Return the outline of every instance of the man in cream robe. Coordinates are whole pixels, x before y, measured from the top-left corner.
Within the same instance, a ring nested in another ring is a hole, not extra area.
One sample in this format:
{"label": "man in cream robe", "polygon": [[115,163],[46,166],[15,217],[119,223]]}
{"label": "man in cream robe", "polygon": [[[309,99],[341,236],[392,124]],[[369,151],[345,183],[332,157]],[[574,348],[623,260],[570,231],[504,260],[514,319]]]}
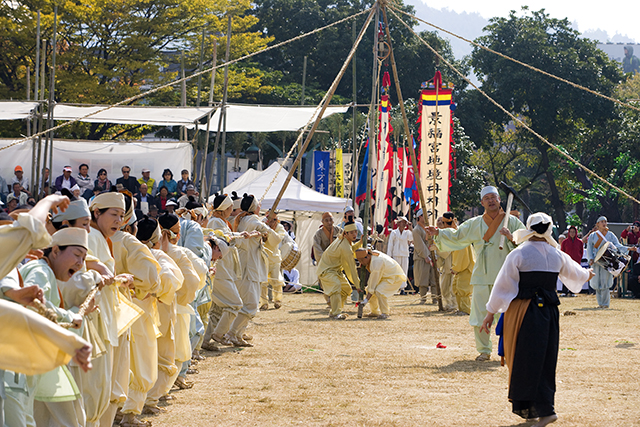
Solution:
{"label": "man in cream robe", "polygon": [[452,252],[452,269],[454,273],[453,290],[455,295],[458,308],[457,314],[465,314],[469,315],[471,310],[471,302],[472,286],[470,282],[475,264],[475,253],[470,245],[464,249]]}
{"label": "man in cream robe", "polygon": [[[453,281],[454,277],[452,269],[452,251],[443,251],[437,250],[438,259],[437,260],[437,264],[440,271],[440,288],[444,311],[456,311],[458,307],[453,290]],[[439,228],[456,228],[455,219],[452,212],[446,212],[442,217],[438,218],[437,223]]]}
{"label": "man in cream robe", "polygon": [[346,314],[342,313],[345,301],[351,293],[351,288],[349,281],[358,287],[360,283],[355,263],[354,254],[352,247],[357,237],[357,228],[355,223],[349,223],[345,225],[343,234],[330,245],[324,252],[317,268],[318,277],[322,282],[325,295],[328,295],[330,299],[330,318],[340,320],[346,319]]}
{"label": "man in cream robe", "polygon": [[375,317],[379,319],[387,319],[389,316],[389,309],[388,298],[394,294],[402,283],[406,282],[407,278],[401,266],[393,259],[389,256],[378,251],[373,251],[365,249],[357,249],[355,253],[359,262],[369,270],[370,274],[368,279],[366,291],[367,295],[362,304],[370,304],[371,312],[367,317]]}
{"label": "man in cream robe", "polygon": [[268,282],[261,282],[260,310],[266,310],[268,307],[268,287],[271,286],[273,291],[274,308],[279,309],[282,305],[284,279],[280,268],[282,260],[279,247],[286,233],[283,225],[278,222],[277,215],[270,220],[267,213],[266,222],[275,232],[270,234],[264,244],[265,251],[267,255],[267,260]]}
{"label": "man in cream robe", "polygon": [[426,225],[422,208],[416,212],[417,223],[412,232],[413,234],[414,251],[413,255],[414,269],[414,285],[419,288],[420,300],[422,304],[426,303],[428,290],[431,287],[433,294],[435,287],[435,272],[431,257],[427,239],[428,235],[425,229]]}
{"label": "man in cream robe", "polygon": [[[468,220],[461,224],[458,229],[447,228],[440,230],[434,227],[428,227],[427,231],[435,237],[434,241],[440,251],[451,251],[463,249],[469,245],[473,246],[477,260],[471,280],[473,290],[469,323],[474,329],[476,348],[480,354],[475,360],[480,361],[486,361],[490,359],[492,348],[490,335],[481,331],[482,322],[486,314],[486,305],[496,277],[508,253],[515,248],[512,238],[512,233],[525,227],[515,216],[509,216],[508,227],[502,228],[505,214],[500,205],[500,199],[497,188],[488,185],[481,190],[481,203],[485,210],[484,214]],[[501,235],[505,236],[505,245],[503,250],[498,249]]]}

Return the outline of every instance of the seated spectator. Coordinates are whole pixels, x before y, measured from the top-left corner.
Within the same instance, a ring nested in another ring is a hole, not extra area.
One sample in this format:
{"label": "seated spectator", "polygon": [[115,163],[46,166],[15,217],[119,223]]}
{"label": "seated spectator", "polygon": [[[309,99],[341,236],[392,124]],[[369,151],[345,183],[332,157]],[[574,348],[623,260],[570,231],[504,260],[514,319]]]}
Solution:
{"label": "seated spectator", "polygon": [[38,190],[39,192],[40,198],[46,197],[49,193],[50,181],[49,182],[50,173],[49,169],[45,167],[42,171],[42,174],[39,180]]}
{"label": "seated spectator", "polygon": [[18,182],[14,182],[12,186],[12,191],[7,197],[7,201],[8,203],[10,199],[14,199],[17,200],[17,204],[20,205],[26,205],[29,197],[29,195],[23,191],[21,191],[21,186]]}
{"label": "seated spectator", "polygon": [[181,175],[182,179],[177,182],[177,185],[179,196],[181,196],[187,193],[187,187],[190,185],[195,186],[194,182],[190,179],[189,178],[189,171],[185,169],[183,169],[181,173]]}
{"label": "seated spectator", "polygon": [[20,190],[30,195],[29,188],[29,180],[26,176],[25,178],[22,167],[19,165],[14,168],[14,177],[12,177],[11,183],[7,186],[10,193],[13,188],[13,184],[17,182],[21,186]]}
{"label": "seated spectator", "polygon": [[98,171],[97,178],[94,182],[94,194],[97,189],[98,193],[105,191],[110,191],[112,185],[111,181],[107,177],[107,173],[106,169],[102,168]]}
{"label": "seated spectator", "polygon": [[64,166],[62,175],[58,176],[55,181],[54,186],[55,191],[60,191],[64,188],[69,189],[76,185],[76,180],[71,176],[72,172],[72,168],[69,166]]}
{"label": "seated spectator", "polygon": [[122,184],[123,188],[129,191],[133,195],[138,193],[139,184],[136,178],[131,176],[130,175],[131,168],[125,165],[121,169],[123,176],[116,180],[116,184]]}
{"label": "seated spectator", "polygon": [[292,223],[289,221],[284,220],[280,222],[283,226],[288,235],[292,238],[291,239],[295,240],[295,234],[293,231],[292,227]]}
{"label": "seated spectator", "polygon": [[150,178],[150,170],[144,167],[141,172],[143,176],[137,180],[140,186],[143,183],[147,184],[148,190],[147,190],[151,195],[154,199],[157,195],[157,184],[154,178]]}
{"label": "seated spectator", "polygon": [[89,173],[88,175],[89,167],[87,164],[84,163],[79,166],[79,172],[76,178],[76,182],[80,188],[82,197],[89,201],[93,194],[92,191],[94,187],[94,180],[90,178]]}
{"label": "seated spectator", "polygon": [[[636,221],[631,225],[626,228],[626,229],[621,232],[621,237],[624,241],[626,245],[631,246],[637,245],[640,241],[640,221]],[[631,252],[633,263],[637,263],[639,255],[638,252]]]}
{"label": "seated spectator", "polygon": [[71,191],[73,195],[76,199],[79,199],[81,196],[81,190],[77,183],[71,188]]}
{"label": "seated spectator", "polygon": [[149,205],[149,209],[148,216],[151,218],[156,218],[157,220],[159,212],[158,211],[158,207],[155,205]]}
{"label": "seated spectator", "polygon": [[166,209],[166,204],[169,200],[170,198],[168,195],[168,191],[167,187],[161,187],[159,191],[159,195],[156,199],[156,205],[160,214],[164,213]]}
{"label": "seated spectator", "polygon": [[290,271],[282,269],[283,274],[285,282],[285,286],[283,288],[283,292],[292,293],[302,293],[302,286],[299,282],[299,272],[295,267]]}
{"label": "seated spectator", "polygon": [[165,211],[169,213],[169,214],[173,214],[175,210],[178,206],[177,202],[174,200],[176,199],[170,198],[165,205]]}
{"label": "seated spectator", "polygon": [[19,202],[17,198],[12,194],[14,193],[10,193],[7,197],[6,211],[9,213],[13,211],[19,206]]}
{"label": "seated spectator", "polygon": [[4,203],[5,201],[6,203],[6,196],[7,196],[9,192],[9,188],[4,178],[0,176],[0,201]]}
{"label": "seated spectator", "polygon": [[142,183],[139,187],[139,191],[135,197],[137,201],[138,208],[142,211],[143,214],[149,214],[149,208],[156,203],[156,199],[151,196],[148,192],[148,187],[146,183]]}
{"label": "seated spectator", "polygon": [[167,188],[169,197],[177,197],[177,184],[175,180],[173,180],[173,174],[170,169],[165,169],[162,175],[163,179],[158,185],[158,191],[163,187]]}
{"label": "seated spectator", "polygon": [[93,193],[88,202],[90,205],[97,195],[98,195],[102,192],[99,188],[95,188],[94,186],[94,190],[93,188],[92,192]]}
{"label": "seated spectator", "polygon": [[180,197],[177,201],[180,208],[182,208],[186,207],[187,203],[190,201],[195,202],[198,195],[198,194],[195,190],[195,186],[191,184],[186,187],[186,193]]}

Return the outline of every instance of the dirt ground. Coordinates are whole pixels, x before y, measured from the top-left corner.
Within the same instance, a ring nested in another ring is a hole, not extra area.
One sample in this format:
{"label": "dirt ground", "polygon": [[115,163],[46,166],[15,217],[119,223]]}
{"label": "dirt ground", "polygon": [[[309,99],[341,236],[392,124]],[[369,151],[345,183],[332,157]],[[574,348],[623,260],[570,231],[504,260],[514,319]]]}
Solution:
{"label": "dirt ground", "polygon": [[[165,414],[150,418],[155,426],[278,426],[291,425],[338,426],[530,426],[512,412],[507,397],[507,368],[500,366],[495,335],[492,361],[477,362],[472,328],[468,324],[468,317],[438,312],[435,304],[420,305],[416,296],[396,296],[391,299],[391,316],[389,320],[357,319],[355,307],[348,304],[349,320],[330,322],[323,298],[319,294],[286,295],[283,308],[259,313],[248,332],[254,336],[255,347],[240,350],[226,349],[220,352],[203,352],[207,359],[198,365],[200,373],[188,377],[197,383],[193,389],[173,393],[177,398]],[[560,418],[553,426],[623,426],[640,425],[640,301],[612,299],[611,310],[597,310],[594,296],[581,295],[574,298],[561,298],[560,314],[570,310],[577,314],[560,316],[560,348],[557,373],[556,411]],[[445,345],[444,349],[435,348],[438,343]]]}

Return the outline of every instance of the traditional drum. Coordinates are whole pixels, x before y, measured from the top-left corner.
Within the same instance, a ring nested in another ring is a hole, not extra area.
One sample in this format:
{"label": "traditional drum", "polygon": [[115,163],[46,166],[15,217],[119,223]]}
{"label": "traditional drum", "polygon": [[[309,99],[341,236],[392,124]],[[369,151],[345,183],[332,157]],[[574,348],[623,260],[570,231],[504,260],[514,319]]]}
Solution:
{"label": "traditional drum", "polygon": [[301,252],[295,242],[291,241],[286,244],[283,244],[281,248],[281,253],[282,257],[281,268],[284,270],[291,271],[296,266],[299,261],[301,256]]}
{"label": "traditional drum", "polygon": [[625,268],[631,258],[626,252],[620,250],[610,242],[604,242],[599,249],[594,261],[596,263],[605,269],[615,277],[617,277]]}

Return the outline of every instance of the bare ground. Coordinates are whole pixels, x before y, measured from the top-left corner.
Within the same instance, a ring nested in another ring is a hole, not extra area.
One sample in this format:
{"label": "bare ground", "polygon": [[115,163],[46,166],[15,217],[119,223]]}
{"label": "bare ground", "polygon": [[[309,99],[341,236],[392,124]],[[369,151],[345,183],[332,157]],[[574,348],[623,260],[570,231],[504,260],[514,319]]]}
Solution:
{"label": "bare ground", "polygon": [[[320,294],[286,295],[283,308],[259,313],[249,331],[254,337],[255,347],[240,350],[226,349],[220,352],[203,352],[207,359],[198,365],[200,373],[188,377],[197,383],[193,389],[173,393],[177,398],[165,414],[150,418],[155,426],[281,426],[285,425],[342,426],[530,426],[512,412],[507,397],[507,367],[500,367],[495,336],[493,358],[488,362],[477,362],[472,328],[468,324],[468,317],[438,312],[436,305],[420,305],[415,296],[396,296],[391,299],[391,319],[356,319],[354,305],[347,305],[347,312],[352,315],[345,321],[329,321],[327,308]],[[623,426],[640,425],[640,301],[613,299],[610,310],[596,310],[596,297],[581,295],[575,298],[561,298],[560,313],[570,310],[577,314],[560,317],[560,348],[557,373],[556,410],[560,418],[553,426]],[[435,348],[440,341],[446,349]]]}

